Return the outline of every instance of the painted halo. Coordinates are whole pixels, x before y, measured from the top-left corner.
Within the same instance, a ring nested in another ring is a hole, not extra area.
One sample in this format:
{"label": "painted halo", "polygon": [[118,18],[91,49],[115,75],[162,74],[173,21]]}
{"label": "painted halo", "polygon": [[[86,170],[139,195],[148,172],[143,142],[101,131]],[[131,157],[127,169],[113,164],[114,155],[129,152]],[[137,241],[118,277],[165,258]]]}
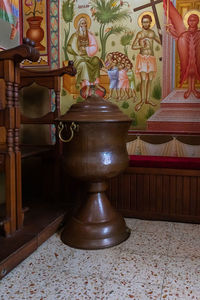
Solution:
{"label": "painted halo", "polygon": [[155,24],[155,18],[153,12],[149,11],[147,11],[143,12],[143,13],[139,15],[138,19],[138,23],[139,27],[143,28],[142,27],[142,17],[145,15],[150,15],[152,19],[152,21],[150,27],[151,29]]}
{"label": "painted halo", "polygon": [[[198,10],[190,10],[188,11],[187,12],[183,17],[183,21],[186,28],[190,27],[188,25],[188,19],[191,14],[195,14],[198,15],[200,21],[200,11]],[[198,27],[200,27],[200,23],[199,21]]]}
{"label": "painted halo", "polygon": [[80,13],[82,14],[77,15],[74,20],[74,25],[75,29],[77,29],[79,21],[81,18],[85,18],[87,22],[87,28],[89,29],[91,25],[91,18],[89,17],[90,16],[84,13]]}

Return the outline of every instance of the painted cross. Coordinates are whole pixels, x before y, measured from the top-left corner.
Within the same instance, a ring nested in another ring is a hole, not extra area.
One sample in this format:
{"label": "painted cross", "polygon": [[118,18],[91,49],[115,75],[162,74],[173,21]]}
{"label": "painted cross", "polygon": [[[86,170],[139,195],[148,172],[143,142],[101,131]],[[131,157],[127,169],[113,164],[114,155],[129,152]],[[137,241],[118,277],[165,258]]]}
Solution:
{"label": "painted cross", "polygon": [[157,27],[159,36],[161,43],[162,45],[162,39],[161,28],[159,20],[157,11],[156,6],[156,4],[158,4],[164,1],[162,0],[150,0],[150,3],[145,4],[141,6],[137,7],[132,10],[135,12],[141,10],[145,8],[151,7],[155,18],[155,22]]}

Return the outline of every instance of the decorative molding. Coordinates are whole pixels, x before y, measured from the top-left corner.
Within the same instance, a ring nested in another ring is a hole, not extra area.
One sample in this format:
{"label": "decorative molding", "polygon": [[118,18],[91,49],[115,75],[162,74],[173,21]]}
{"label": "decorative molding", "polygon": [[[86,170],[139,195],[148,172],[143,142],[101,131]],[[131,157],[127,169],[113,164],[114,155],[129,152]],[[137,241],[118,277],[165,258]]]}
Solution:
{"label": "decorative molding", "polygon": [[50,55],[51,67],[54,68],[59,68],[60,64],[60,60],[59,55],[60,57],[59,48],[59,0],[51,0],[50,3]]}

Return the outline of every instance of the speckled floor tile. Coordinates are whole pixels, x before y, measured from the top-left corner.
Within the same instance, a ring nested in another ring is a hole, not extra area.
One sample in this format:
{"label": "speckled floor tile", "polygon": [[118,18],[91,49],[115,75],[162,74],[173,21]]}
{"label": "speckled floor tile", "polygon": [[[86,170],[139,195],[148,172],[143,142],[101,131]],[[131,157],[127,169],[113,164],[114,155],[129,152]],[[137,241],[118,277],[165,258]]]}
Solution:
{"label": "speckled floor tile", "polygon": [[131,218],[125,218],[126,225],[127,225],[129,229],[134,230],[135,230],[136,226],[135,226],[137,219]]}
{"label": "speckled floor tile", "polygon": [[200,258],[190,258],[171,257],[169,260],[166,270],[165,274],[164,283],[166,285],[173,285],[180,284],[180,286],[183,282],[185,284],[189,287],[200,287]]}
{"label": "speckled floor tile", "polygon": [[160,221],[149,221],[136,219],[134,223],[133,224],[132,229],[135,230],[139,232],[152,233],[161,233],[159,234],[166,233],[171,233],[172,229],[172,223],[168,222]]}
{"label": "speckled floor tile", "polygon": [[25,283],[22,290],[22,285],[15,288],[1,290],[1,294],[0,299],[5,300],[11,299],[18,300],[30,299],[37,300],[58,300],[83,300],[96,299],[102,290],[102,286],[104,282],[100,277],[96,276],[83,276],[67,274],[62,273],[57,275],[56,273],[54,277],[43,279],[40,283],[39,278],[35,283],[29,282]]}
{"label": "speckled floor tile", "polygon": [[194,234],[198,234],[200,237],[200,224],[181,223],[173,222],[172,224],[171,222],[172,228],[172,232],[179,233]]}
{"label": "speckled floor tile", "polygon": [[126,219],[127,226],[131,229],[131,234],[128,240],[119,245],[107,249],[94,251],[73,249],[62,243],[60,239],[60,233],[56,233],[42,245],[31,255],[4,278],[0,282],[0,300],[58,300],[124,300],[128,299],[143,300],[149,300],[153,299],[158,300],[164,299],[175,300],[200,300],[200,236],[199,225],[146,221],[134,219]]}
{"label": "speckled floor tile", "polygon": [[194,257],[192,256],[200,257],[200,234],[195,232],[187,233],[177,233],[176,231],[176,233],[172,235],[170,244],[169,249],[169,256],[188,257]]}
{"label": "speckled floor tile", "polygon": [[148,256],[133,254],[130,252],[125,252],[121,254],[118,264],[114,265],[109,274],[108,279],[131,280],[129,281],[138,282],[152,284],[162,284],[164,277],[166,267],[168,263],[168,258],[165,256],[150,255]]}
{"label": "speckled floor tile", "polygon": [[165,299],[166,300],[200,300],[200,288],[195,288],[191,286],[188,286],[184,283],[180,285],[168,285],[163,287],[162,291],[162,295],[161,300]]}
{"label": "speckled floor tile", "polygon": [[103,288],[103,291],[101,295],[101,299],[104,300],[126,300],[130,299],[137,300],[160,300],[161,294],[161,286],[157,285],[149,284],[137,283],[136,285],[133,281],[122,279],[118,280],[114,279],[106,282]]}
{"label": "speckled floor tile", "polygon": [[88,299],[92,300],[97,299],[99,294],[101,293],[103,284],[104,284],[104,280],[99,276],[95,275],[87,276],[74,275],[62,273],[59,277],[57,273],[57,275],[54,280],[52,286],[49,291],[51,292],[49,294],[46,299],[53,300],[57,299],[62,300],[60,299],[65,300],[65,299],[70,300],[77,300]]}
{"label": "speckled floor tile", "polygon": [[93,275],[91,274],[101,275],[102,277],[106,277],[115,263],[117,263],[119,259],[120,251],[116,249],[111,248],[109,249],[90,251],[78,250],[74,249],[72,250],[73,255],[72,253],[68,258],[68,264],[64,265],[61,269],[71,274],[79,274],[80,276],[87,275]]}
{"label": "speckled floor tile", "polygon": [[124,251],[129,250],[137,254],[147,254],[151,253],[152,254],[163,255],[167,255],[171,236],[167,233],[163,233],[161,234],[156,232],[154,233],[148,233],[135,231],[131,231],[131,237],[123,243],[115,247],[117,248],[115,249],[119,248]]}

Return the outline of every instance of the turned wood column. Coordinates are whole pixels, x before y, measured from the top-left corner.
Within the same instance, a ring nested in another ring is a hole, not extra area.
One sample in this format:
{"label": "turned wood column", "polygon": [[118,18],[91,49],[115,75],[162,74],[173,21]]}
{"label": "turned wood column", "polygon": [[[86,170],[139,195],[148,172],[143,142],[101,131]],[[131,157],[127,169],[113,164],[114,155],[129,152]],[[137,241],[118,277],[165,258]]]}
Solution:
{"label": "turned wood column", "polygon": [[6,236],[11,234],[15,232],[16,228],[16,193],[15,170],[15,164],[14,141],[14,134],[15,136],[14,130],[15,122],[14,99],[14,63],[8,60],[4,60],[4,66],[5,74],[4,79],[6,84],[6,88],[5,92],[6,96],[6,105],[4,117],[5,117],[6,139],[7,149],[5,157],[5,173],[6,195],[6,219],[4,223],[4,230]]}

